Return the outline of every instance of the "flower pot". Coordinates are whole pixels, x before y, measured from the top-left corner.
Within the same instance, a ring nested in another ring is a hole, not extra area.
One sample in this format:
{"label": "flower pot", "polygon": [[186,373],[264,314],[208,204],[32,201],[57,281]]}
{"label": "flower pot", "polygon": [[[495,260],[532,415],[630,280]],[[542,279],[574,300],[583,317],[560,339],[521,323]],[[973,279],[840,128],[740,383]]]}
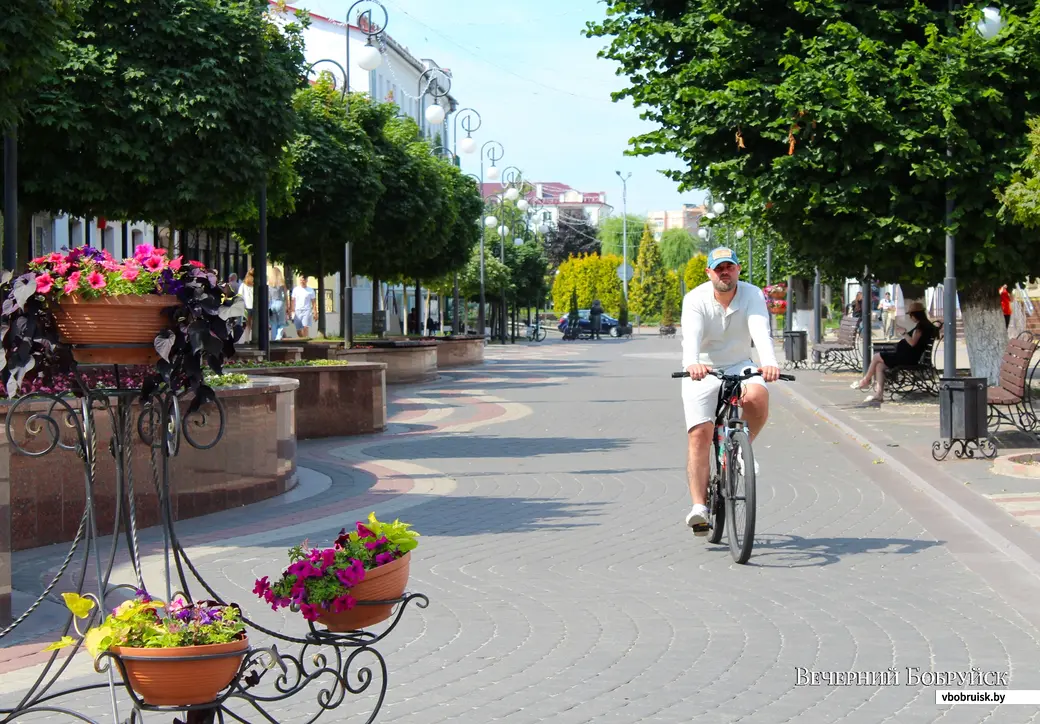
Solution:
{"label": "flower pot", "polygon": [[127,682],[146,704],[157,706],[184,706],[209,703],[216,699],[220,691],[227,687],[235,677],[249,646],[248,638],[227,643],[171,648],[148,648],[112,647],[111,651],[119,657],[124,667]]}
{"label": "flower pot", "polygon": [[786,299],[786,289],[773,287],[768,290],[768,296],[772,299],[778,300],[782,300]]}
{"label": "flower pot", "polygon": [[[350,590],[350,594],[358,601],[392,600],[402,597],[409,577],[410,551],[399,559],[371,570],[366,570],[364,580]],[[392,614],[393,604],[383,605],[357,605],[352,609],[338,613],[322,612],[317,621],[327,627],[330,632],[346,632],[360,630],[386,620]]]}
{"label": "flower pot", "polygon": [[[154,337],[170,325],[164,310],[179,304],[175,295],[126,295],[86,299],[74,294],[63,298],[55,314],[56,322],[62,341],[73,346],[73,355],[77,362],[87,364],[154,364],[159,358],[154,348]],[[79,345],[91,345],[86,349],[76,347]]]}

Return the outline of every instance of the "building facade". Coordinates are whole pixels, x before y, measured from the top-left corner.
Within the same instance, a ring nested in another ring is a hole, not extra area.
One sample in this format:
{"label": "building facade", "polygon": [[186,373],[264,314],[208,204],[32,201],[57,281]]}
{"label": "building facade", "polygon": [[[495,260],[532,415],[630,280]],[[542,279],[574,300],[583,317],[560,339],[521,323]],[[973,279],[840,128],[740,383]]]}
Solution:
{"label": "building facade", "polygon": [[700,227],[700,218],[708,211],[704,205],[683,204],[682,208],[677,210],[652,211],[647,214],[648,223],[656,240],[660,241],[665,231],[671,229],[680,228],[686,230],[692,235],[696,235]]}
{"label": "building facade", "polygon": [[[560,182],[526,182],[531,187],[525,198],[535,212],[532,218],[532,223],[554,226],[558,225],[561,215],[572,217],[584,217],[592,226],[597,226],[613,209],[607,202],[606,192],[582,192]],[[504,192],[505,187],[502,183],[484,183],[483,188],[484,199]]]}

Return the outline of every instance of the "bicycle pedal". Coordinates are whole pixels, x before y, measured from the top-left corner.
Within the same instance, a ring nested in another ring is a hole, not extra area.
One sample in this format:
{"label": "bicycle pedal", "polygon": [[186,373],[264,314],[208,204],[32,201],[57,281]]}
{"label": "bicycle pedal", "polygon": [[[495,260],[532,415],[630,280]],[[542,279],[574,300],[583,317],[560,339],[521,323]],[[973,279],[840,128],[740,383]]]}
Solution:
{"label": "bicycle pedal", "polygon": [[709,535],[709,525],[705,523],[706,524],[697,524],[690,526],[695,536],[701,537]]}

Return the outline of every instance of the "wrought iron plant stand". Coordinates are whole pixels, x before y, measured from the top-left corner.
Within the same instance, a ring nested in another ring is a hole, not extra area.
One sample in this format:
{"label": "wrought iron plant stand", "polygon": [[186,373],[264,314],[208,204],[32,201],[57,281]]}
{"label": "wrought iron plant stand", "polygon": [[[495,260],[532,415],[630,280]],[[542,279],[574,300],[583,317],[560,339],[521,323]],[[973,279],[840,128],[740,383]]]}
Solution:
{"label": "wrought iron plant stand", "polygon": [[[0,642],[33,616],[56,589],[94,595],[103,604],[92,611],[86,625],[93,625],[109,606],[105,601],[121,590],[145,589],[131,459],[136,435],[150,450],[152,481],[158,499],[163,548],[163,583],[168,602],[178,592],[191,599],[191,587],[224,604],[219,592],[204,579],[177,538],[170,502],[170,462],[184,442],[199,450],[210,450],[222,439],[227,421],[224,407],[218,399],[189,414],[186,399],[164,388],[142,395],[142,390],[120,386],[120,368],[115,365],[116,388],[92,388],[81,372],[75,372],[75,392],[66,394],[31,393],[15,400],[9,407],[5,433],[12,450],[36,458],[58,451],[78,456],[84,471],[86,503],[77,531],[63,563],[35,602],[0,634]],[[36,679],[12,706],[0,702],[0,724],[43,713],[93,724],[103,721],[74,708],[85,692],[107,689],[112,724],[136,724],[147,713],[183,715],[170,721],[192,724],[263,721],[277,722],[269,708],[313,688],[318,708],[308,723],[345,703],[348,697],[367,693],[375,702],[361,714],[369,724],[376,719],[387,691],[387,665],[376,645],[393,632],[411,602],[424,609],[429,602],[424,594],[407,593],[391,601],[358,601],[358,605],[395,605],[385,630],[332,633],[308,623],[309,632],[299,637],[268,629],[243,615],[249,633],[265,634],[275,642],[247,650],[233,682],[212,702],[191,706],[155,706],[147,704],[129,687],[124,659],[108,650],[93,662],[103,681],[62,689],[63,679],[71,678],[70,664],[83,643],[53,652]],[[102,551],[94,494],[101,454],[112,455],[115,466],[115,522],[110,544]],[[111,580],[118,553],[124,547],[136,581],[115,585]],[[105,452],[99,451],[98,419],[107,419],[113,431]],[[59,636],[68,635],[75,625],[70,613]],[[77,556],[81,563],[78,570],[69,570]],[[88,569],[96,576],[96,582],[87,582]],[[279,647],[295,649],[295,653],[284,653]],[[129,709],[119,694],[126,692]]]}

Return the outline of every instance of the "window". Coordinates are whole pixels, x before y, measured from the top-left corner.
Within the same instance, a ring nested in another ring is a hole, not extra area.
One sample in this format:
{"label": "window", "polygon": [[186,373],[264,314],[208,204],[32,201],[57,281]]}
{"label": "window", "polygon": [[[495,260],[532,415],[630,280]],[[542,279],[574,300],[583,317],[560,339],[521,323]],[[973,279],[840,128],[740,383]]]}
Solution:
{"label": "window", "polygon": [[549,211],[545,211],[542,216],[543,222],[551,222],[552,220],[552,213]]}

